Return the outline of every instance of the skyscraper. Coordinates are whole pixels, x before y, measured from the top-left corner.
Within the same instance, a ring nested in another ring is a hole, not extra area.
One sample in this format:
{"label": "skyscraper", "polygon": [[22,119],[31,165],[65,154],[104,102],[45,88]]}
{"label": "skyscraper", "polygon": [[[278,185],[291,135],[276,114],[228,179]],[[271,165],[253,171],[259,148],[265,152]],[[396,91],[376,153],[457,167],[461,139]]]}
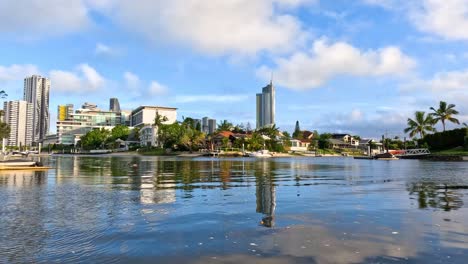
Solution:
{"label": "skyscraper", "polygon": [[24,79],[24,100],[32,104],[33,109],[32,120],[32,142],[36,143],[45,138],[49,131],[50,114],[49,113],[49,102],[50,80],[44,77],[38,75],[34,75]]}
{"label": "skyscraper", "polygon": [[20,101],[10,101],[4,102],[4,122],[10,126],[10,134],[8,138],[7,145],[10,146],[30,146],[32,142],[32,137],[33,131],[32,127],[33,123],[32,121],[33,117],[33,104],[25,101]]}
{"label": "skyscraper", "polygon": [[257,122],[256,127],[257,129],[262,128],[267,126],[271,126],[275,124],[275,91],[272,81],[270,84],[262,88],[262,93],[256,94],[256,116]]}
{"label": "skyscraper", "polygon": [[121,112],[119,101],[117,98],[110,98],[110,105],[109,110],[113,112]]}

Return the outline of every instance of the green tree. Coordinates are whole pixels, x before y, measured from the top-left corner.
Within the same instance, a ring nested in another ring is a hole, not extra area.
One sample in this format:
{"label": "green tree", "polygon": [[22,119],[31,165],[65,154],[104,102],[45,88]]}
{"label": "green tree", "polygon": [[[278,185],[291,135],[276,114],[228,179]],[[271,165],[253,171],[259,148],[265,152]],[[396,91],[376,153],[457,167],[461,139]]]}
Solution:
{"label": "green tree", "polygon": [[179,143],[180,143],[183,136],[183,128],[180,123],[176,122],[172,124],[166,124],[160,125],[159,129],[158,130],[158,137],[161,144],[164,148],[172,148],[177,147]]}
{"label": "green tree", "polygon": [[105,143],[111,135],[110,131],[104,128],[100,128],[102,129],[96,129],[92,130],[81,137],[81,146],[85,149],[96,149],[103,148]]}
{"label": "green tree", "polygon": [[221,121],[218,125],[218,131],[231,131],[233,128],[233,124],[227,121],[228,120],[225,120]]}
{"label": "green tree", "polygon": [[168,118],[166,116],[160,115],[157,111],[156,113],[155,119],[154,121],[154,125],[158,127],[162,125],[164,122],[168,121]]}
{"label": "green tree", "polygon": [[330,144],[329,139],[333,136],[329,133],[324,133],[319,136],[317,144],[320,149],[326,149],[330,148]]}
{"label": "green tree", "polygon": [[300,128],[299,121],[296,121],[295,128],[294,132],[293,133],[292,137],[296,139],[300,138],[302,133],[301,132]]}
{"label": "green tree", "polygon": [[419,134],[421,139],[425,136],[426,132],[431,132],[435,131],[434,126],[433,128],[434,121],[430,115],[425,115],[425,112],[421,111],[416,111],[415,114],[415,119],[408,118],[407,123],[408,127],[404,129],[404,132],[409,134],[410,137],[414,137],[417,134]]}
{"label": "green tree", "polygon": [[439,122],[440,121],[441,122],[443,127],[443,131],[445,131],[446,127],[445,122],[449,121],[453,123],[460,124],[459,120],[452,116],[456,115],[460,113],[458,111],[454,109],[456,105],[452,104],[447,105],[447,103],[443,101],[440,101],[438,110],[432,107],[429,109],[433,111],[434,112],[429,114],[433,119],[435,123]]}
{"label": "green tree", "polygon": [[116,125],[111,131],[111,135],[110,139],[113,141],[118,140],[116,139],[126,140],[130,134],[131,131],[130,130],[127,126],[123,125]]}
{"label": "green tree", "polygon": [[10,131],[10,126],[6,123],[0,121],[0,141],[5,138],[9,137]]}

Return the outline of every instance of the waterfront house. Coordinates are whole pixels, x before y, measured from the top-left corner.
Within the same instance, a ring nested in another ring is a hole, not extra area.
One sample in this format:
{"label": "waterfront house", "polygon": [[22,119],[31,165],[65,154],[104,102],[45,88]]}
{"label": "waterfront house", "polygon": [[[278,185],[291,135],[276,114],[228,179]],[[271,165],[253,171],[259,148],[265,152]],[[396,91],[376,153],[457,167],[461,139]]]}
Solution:
{"label": "waterfront house", "polygon": [[310,141],[294,139],[292,139],[291,141],[290,139],[291,145],[290,150],[293,152],[304,152],[308,151],[308,149],[310,145]]}

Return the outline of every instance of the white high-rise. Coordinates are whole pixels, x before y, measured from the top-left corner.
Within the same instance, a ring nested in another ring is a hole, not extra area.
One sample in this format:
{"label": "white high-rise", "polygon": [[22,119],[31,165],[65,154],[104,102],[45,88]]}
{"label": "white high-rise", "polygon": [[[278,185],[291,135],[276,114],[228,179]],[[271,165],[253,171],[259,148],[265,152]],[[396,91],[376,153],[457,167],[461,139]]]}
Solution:
{"label": "white high-rise", "polygon": [[256,121],[257,119],[256,127],[257,129],[269,126],[273,126],[275,123],[275,89],[271,81],[270,84],[262,88],[262,93],[256,94]]}
{"label": "white high-rise", "polygon": [[32,139],[33,143],[37,143],[46,137],[49,131],[50,116],[49,107],[49,102],[50,80],[47,78],[38,75],[34,75],[24,79],[24,100],[32,104],[33,109],[32,122]]}
{"label": "white high-rise", "polygon": [[8,124],[10,128],[10,134],[7,140],[7,146],[30,146],[32,142],[32,128],[33,106],[32,104],[25,101],[20,101],[10,101],[4,102],[4,122]]}

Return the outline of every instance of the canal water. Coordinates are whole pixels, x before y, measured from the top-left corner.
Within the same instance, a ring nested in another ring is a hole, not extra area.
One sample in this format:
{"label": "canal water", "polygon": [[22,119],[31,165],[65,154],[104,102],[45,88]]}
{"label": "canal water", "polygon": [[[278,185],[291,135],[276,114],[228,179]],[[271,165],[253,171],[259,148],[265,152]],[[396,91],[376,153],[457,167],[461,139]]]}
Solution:
{"label": "canal water", "polygon": [[356,160],[349,158],[280,158],[264,159],[242,158],[190,158],[123,156],[57,156],[41,160],[54,168],[46,172],[34,172],[24,171],[0,172],[0,263],[308,263],[468,263],[468,162],[436,162],[412,160],[384,161]]}

